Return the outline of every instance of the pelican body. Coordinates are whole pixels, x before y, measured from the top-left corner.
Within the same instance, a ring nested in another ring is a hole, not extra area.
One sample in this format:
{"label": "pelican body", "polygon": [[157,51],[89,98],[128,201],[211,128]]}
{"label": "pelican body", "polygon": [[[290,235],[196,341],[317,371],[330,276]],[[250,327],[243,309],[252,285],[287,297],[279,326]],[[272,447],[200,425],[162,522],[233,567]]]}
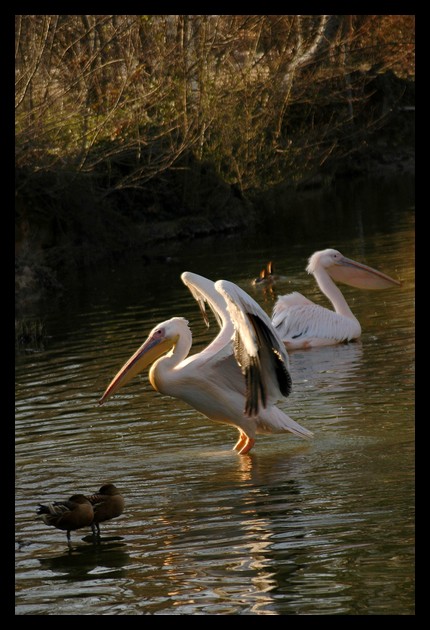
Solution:
{"label": "pelican body", "polygon": [[191,272],[184,272],[180,277],[197,301],[207,324],[206,303],[212,309],[220,327],[220,332],[210,344],[200,352],[189,356],[192,345],[192,334],[187,320],[182,317],[174,317],[159,324],[150,332],[148,338],[119,371],[107,388],[100,400],[101,404],[138,373],[150,365],[149,378],[152,387],[158,392],[183,400],[212,421],[235,426],[239,432],[239,439],[233,448],[241,454],[248,453],[254,445],[256,434],[290,432],[303,438],[310,438],[312,433],[298,424],[277,407],[276,403],[289,395],[291,388],[288,359],[284,345],[272,325],[269,317],[249,295],[233,283],[223,280],[215,282]]}
{"label": "pelican body", "polygon": [[295,292],[279,297],[273,309],[272,322],[288,350],[338,344],[358,339],[361,335],[361,325],[352,312],[339,288],[334,281],[340,282],[362,289],[382,289],[394,286],[401,286],[400,282],[372,268],[343,256],[338,250],[326,249],[314,253],[308,261],[307,272],[313,274],[321,291],[332,303],[334,311],[316,304],[299,293]]}

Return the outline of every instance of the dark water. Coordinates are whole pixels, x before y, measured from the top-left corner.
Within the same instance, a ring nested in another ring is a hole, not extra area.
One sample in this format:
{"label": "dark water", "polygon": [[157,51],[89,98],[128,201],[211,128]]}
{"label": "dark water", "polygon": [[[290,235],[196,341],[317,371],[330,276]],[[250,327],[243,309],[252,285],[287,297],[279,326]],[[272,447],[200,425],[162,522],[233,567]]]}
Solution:
{"label": "dark water", "polygon": [[[61,300],[40,306],[49,337],[44,345],[16,355],[16,614],[88,614],[409,615],[414,614],[414,240],[413,181],[399,177],[395,181],[359,182],[319,196],[305,195],[294,201],[273,198],[265,209],[267,221],[254,233],[163,246],[159,251],[172,261],[113,266],[78,278]],[[231,450],[238,432],[230,427],[215,425],[181,402],[152,391],[145,372],[101,408],[96,403],[109,381],[155,324],[176,315],[187,316],[193,331],[193,351],[203,348],[216,332],[205,328],[195,302],[178,276],[186,269],[214,278],[229,278],[250,292],[270,314],[275,295],[251,288],[250,281],[270,258],[288,279],[275,289],[281,293],[296,290],[325,305],[312,278],[305,273],[306,260],[313,251],[330,246],[402,280],[402,288],[370,292],[344,287],[343,292],[362,325],[363,335],[359,343],[290,353],[293,392],[282,408],[316,436],[310,443],[291,436],[259,436],[251,454],[241,457]],[[102,525],[102,543],[96,546],[84,540],[90,530],[72,532],[73,552],[68,552],[65,534],[34,519],[37,503],[95,491],[107,480],[122,488],[127,505],[122,517]]]}

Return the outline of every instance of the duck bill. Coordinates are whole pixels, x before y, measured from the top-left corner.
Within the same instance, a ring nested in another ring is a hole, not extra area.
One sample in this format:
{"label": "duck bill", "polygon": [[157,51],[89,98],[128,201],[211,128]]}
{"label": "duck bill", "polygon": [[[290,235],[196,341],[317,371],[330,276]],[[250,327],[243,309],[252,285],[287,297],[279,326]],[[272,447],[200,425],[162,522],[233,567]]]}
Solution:
{"label": "duck bill", "polygon": [[402,286],[400,282],[372,268],[345,257],[343,257],[341,261],[337,264],[328,269],[330,276],[335,280],[354,287],[362,289],[383,289],[395,286]]}
{"label": "duck bill", "polygon": [[121,387],[130,381],[136,375],[150,365],[157,359],[171,349],[174,344],[173,340],[169,339],[158,339],[148,338],[139,349],[135,352],[114,377],[99,401],[100,406],[102,404]]}

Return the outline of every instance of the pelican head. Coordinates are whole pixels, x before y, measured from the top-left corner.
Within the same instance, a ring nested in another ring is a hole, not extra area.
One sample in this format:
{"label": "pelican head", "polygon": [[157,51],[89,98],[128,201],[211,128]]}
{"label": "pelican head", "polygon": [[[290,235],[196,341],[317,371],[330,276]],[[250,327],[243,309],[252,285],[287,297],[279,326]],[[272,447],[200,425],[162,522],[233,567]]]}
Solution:
{"label": "pelican head", "polygon": [[339,251],[331,248],[316,252],[309,258],[307,269],[308,273],[316,275],[320,270],[324,270],[335,280],[360,289],[383,289],[394,286],[401,286],[400,282],[372,268],[348,258],[342,255]]}
{"label": "pelican head", "polygon": [[146,340],[140,347],[123,366],[112,380],[98,403],[102,404],[121,387],[130,381],[132,378],[174,347],[183,331],[188,331],[189,336],[191,334],[188,327],[188,321],[181,317],[174,317],[154,327]]}

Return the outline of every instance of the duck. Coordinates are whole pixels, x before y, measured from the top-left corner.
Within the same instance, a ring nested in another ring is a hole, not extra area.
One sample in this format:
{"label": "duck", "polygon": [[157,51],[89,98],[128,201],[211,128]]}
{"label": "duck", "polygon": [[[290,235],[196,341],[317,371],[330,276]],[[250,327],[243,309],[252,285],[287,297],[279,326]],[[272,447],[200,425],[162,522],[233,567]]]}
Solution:
{"label": "duck", "polygon": [[261,271],[258,277],[252,280],[252,285],[256,286],[272,288],[276,283],[282,283],[288,280],[287,276],[275,273],[274,269],[274,265],[272,261],[269,261],[266,265]]}
{"label": "duck", "polygon": [[125,505],[125,501],[118,488],[113,483],[107,483],[102,485],[98,491],[92,495],[85,496],[90,503],[93,509],[94,515],[91,525],[94,536],[100,537],[100,523],[118,517],[123,513]]}
{"label": "duck", "polygon": [[94,510],[92,505],[88,498],[82,494],[74,494],[69,499],[46,504],[39,504],[36,511],[37,515],[42,517],[43,522],[47,525],[52,526],[60,530],[66,531],[67,540],[69,548],[71,548],[71,532],[82,528],[91,526],[94,519]]}
{"label": "duck", "polygon": [[254,285],[271,285],[275,283],[279,278],[274,272],[273,262],[269,261],[266,265],[261,271],[258,277],[253,280],[252,283]]}

